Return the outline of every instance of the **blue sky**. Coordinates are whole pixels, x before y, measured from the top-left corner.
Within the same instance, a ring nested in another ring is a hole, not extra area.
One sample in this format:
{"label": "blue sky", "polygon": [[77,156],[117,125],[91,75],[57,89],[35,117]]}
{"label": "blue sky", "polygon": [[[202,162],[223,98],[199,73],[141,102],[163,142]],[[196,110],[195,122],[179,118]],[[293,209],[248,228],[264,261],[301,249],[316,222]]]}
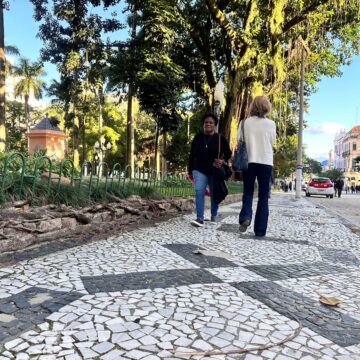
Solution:
{"label": "blue sky", "polygon": [[[314,94],[310,97],[310,107],[309,111],[305,116],[308,126],[304,133],[304,141],[307,155],[322,160],[327,158],[329,150],[333,148],[333,139],[336,132],[342,128],[348,129],[360,123],[360,57],[355,57],[351,65],[343,68],[343,75],[339,78],[323,78],[318,85],[318,92]],[[10,10],[5,12],[5,42],[9,45],[16,45],[20,50],[22,55],[34,61],[38,59],[42,44],[40,40],[36,37],[39,25],[33,18],[33,8],[29,1],[25,0],[12,0],[10,3]],[[46,81],[48,82],[53,78],[57,77],[56,66],[49,64],[45,64],[45,68],[47,73]],[[123,36],[127,35],[122,32]]]}

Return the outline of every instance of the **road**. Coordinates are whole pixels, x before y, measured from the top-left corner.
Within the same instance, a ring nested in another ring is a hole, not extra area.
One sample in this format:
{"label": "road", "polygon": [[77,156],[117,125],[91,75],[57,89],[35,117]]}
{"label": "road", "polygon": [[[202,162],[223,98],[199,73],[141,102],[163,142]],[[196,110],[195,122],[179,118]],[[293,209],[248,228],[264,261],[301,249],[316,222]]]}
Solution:
{"label": "road", "polygon": [[344,218],[349,222],[353,223],[356,226],[360,226],[360,194],[342,194],[341,198],[336,197],[332,199],[326,198],[323,196],[312,196],[308,198],[312,203],[320,205],[325,207],[331,211]]}

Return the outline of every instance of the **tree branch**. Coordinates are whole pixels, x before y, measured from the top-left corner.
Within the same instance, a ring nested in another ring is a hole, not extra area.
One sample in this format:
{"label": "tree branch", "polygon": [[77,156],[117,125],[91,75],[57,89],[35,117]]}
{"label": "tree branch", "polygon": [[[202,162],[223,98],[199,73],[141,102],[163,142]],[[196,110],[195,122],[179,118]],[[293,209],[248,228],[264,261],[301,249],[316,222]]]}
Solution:
{"label": "tree branch", "polygon": [[300,23],[306,19],[309,14],[310,13],[316,10],[321,6],[325,4],[330,3],[330,0],[314,0],[310,5],[305,8],[304,9],[301,13],[297,15],[283,25],[282,32],[284,34],[296,25]]}
{"label": "tree branch", "polygon": [[239,49],[241,45],[239,33],[233,28],[223,12],[219,7],[217,3],[217,0],[206,0],[206,4],[207,4],[209,10],[213,17],[220,26],[227,40],[232,46],[233,48],[238,49]]}

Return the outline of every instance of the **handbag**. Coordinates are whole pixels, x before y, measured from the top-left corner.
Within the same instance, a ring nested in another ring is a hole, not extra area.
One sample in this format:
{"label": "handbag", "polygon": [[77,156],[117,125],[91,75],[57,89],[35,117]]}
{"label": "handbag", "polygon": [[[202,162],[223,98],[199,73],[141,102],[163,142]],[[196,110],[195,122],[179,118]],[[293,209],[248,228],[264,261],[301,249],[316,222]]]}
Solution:
{"label": "handbag", "polygon": [[[224,179],[224,180],[228,180],[232,175],[232,170],[228,164],[224,162],[221,169],[223,173]],[[221,136],[222,135],[218,134],[219,140],[219,147],[218,158],[220,158],[221,148]]]}
{"label": "handbag", "polygon": [[248,155],[246,145],[244,127],[245,119],[241,121],[241,131],[237,149],[234,154],[234,156],[232,164],[232,170],[235,172],[239,172],[244,171],[248,169]]}

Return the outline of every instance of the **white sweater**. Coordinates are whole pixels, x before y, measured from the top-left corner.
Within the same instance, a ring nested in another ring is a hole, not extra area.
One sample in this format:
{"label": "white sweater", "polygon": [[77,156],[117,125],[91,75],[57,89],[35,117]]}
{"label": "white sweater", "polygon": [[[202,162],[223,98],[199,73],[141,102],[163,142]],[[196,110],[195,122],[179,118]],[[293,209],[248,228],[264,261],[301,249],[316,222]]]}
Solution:
{"label": "white sweater", "polygon": [[[276,125],[274,121],[267,118],[262,118],[253,116],[246,119],[244,127],[246,145],[248,154],[248,163],[256,163],[269,165],[273,166],[273,146],[275,142],[276,138]],[[237,137],[239,142],[241,135],[241,124],[242,120],[239,125]]]}

